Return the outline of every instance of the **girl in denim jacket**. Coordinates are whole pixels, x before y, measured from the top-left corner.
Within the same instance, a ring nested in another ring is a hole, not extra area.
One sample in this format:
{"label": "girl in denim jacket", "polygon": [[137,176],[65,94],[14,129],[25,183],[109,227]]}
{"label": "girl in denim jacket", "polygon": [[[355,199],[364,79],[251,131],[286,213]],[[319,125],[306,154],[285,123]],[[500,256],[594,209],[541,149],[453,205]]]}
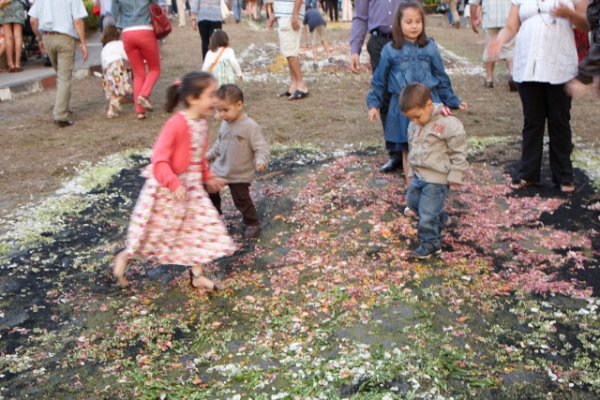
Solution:
{"label": "girl in denim jacket", "polygon": [[385,125],[384,135],[387,151],[393,151],[402,152],[404,174],[408,177],[408,143],[407,130],[409,122],[408,118],[401,113],[399,105],[399,95],[407,84],[416,82],[424,84],[431,89],[434,103],[442,103],[454,109],[466,109],[467,105],[454,94],[449,77],[446,73],[440,53],[435,42],[426,36],[425,29],[424,11],[420,4],[412,2],[406,2],[399,5],[394,19],[392,31],[393,41],[389,43],[383,48],[380,61],[372,77],[371,88],[366,99],[369,110],[368,115],[370,121],[374,123],[379,117],[379,109],[382,103],[382,95],[386,88],[392,95]]}

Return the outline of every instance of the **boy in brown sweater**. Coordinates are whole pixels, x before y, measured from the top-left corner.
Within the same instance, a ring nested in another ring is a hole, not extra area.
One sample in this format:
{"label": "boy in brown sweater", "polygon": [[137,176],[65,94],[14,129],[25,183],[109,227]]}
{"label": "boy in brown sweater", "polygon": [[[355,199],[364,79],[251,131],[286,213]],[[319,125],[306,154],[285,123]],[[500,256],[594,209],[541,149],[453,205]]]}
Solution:
{"label": "boy in brown sweater", "polygon": [[[227,180],[234,204],[241,213],[245,227],[243,233],[243,238],[256,238],[260,232],[260,225],[255,208],[249,190],[250,184],[254,178],[255,170],[261,172],[265,170],[269,160],[269,148],[259,125],[244,113],[244,103],[243,92],[238,86],[231,84],[221,85],[217,92],[219,99],[217,107],[219,118],[223,120],[220,128],[218,140],[207,153],[206,157],[211,163],[211,169],[212,173]],[[221,198],[219,193],[210,193],[210,198],[217,210],[221,213]]]}

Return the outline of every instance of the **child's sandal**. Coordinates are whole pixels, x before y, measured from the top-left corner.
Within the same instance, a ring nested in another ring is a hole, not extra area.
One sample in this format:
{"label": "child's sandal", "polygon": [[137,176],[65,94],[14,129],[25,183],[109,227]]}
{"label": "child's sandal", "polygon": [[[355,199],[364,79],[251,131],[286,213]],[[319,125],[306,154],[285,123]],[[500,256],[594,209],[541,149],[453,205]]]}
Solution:
{"label": "child's sandal", "polygon": [[128,255],[124,249],[116,254],[113,260],[110,272],[112,277],[116,282],[119,286],[123,288],[129,286],[129,282],[125,276],[125,271],[127,266],[128,260]]}
{"label": "child's sandal", "polygon": [[[194,279],[201,278],[204,276],[201,274],[194,274],[192,270],[190,268],[189,272],[190,282],[190,286],[194,289],[202,290],[208,292],[213,292],[220,291],[224,289],[224,287],[222,284],[212,281],[211,280],[212,287],[195,286],[194,283]],[[204,278],[208,281],[211,281],[207,278]]]}

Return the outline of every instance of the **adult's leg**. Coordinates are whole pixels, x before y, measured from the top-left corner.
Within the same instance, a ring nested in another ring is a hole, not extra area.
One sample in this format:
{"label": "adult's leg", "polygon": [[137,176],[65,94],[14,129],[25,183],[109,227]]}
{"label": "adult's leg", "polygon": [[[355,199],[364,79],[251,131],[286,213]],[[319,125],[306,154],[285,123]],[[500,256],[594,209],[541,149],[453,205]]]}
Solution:
{"label": "adult's leg", "polygon": [[522,153],[520,167],[515,179],[535,183],[539,182],[541,178],[541,167],[543,151],[543,141],[547,112],[547,106],[546,102],[547,94],[547,84],[536,82],[525,82],[518,84],[518,90],[522,104],[524,119],[524,123],[522,133]]}
{"label": "adult's leg", "polygon": [[185,5],[183,0],[176,0],[177,10],[178,15],[179,19],[179,27],[182,27],[186,25],[186,10]]}
{"label": "adult's leg", "polygon": [[460,16],[458,12],[457,5],[457,0],[449,0],[449,6],[450,12],[452,16],[452,24],[455,28],[459,28],[460,26]]}
{"label": "adult's leg", "polygon": [[142,106],[138,104],[137,100],[140,95],[146,79],[146,70],[144,61],[137,38],[137,31],[129,31],[123,32],[122,37],[125,51],[127,55],[133,74],[133,88],[134,108],[138,114],[144,114],[145,110]]}
{"label": "adult's leg", "polygon": [[217,193],[208,193],[210,199],[212,203],[215,208],[219,213],[220,214],[222,214],[221,201],[221,197],[219,192],[215,192]]}
{"label": "adult's leg", "polygon": [[234,18],[236,22],[239,22],[241,18],[241,7],[240,0],[232,0],[232,10]]}
{"label": "adult's leg", "polygon": [[9,69],[15,69],[15,62],[14,58],[15,54],[15,40],[13,30],[13,26],[16,24],[3,24],[3,28],[6,46],[6,54],[7,62]]}
{"label": "adult's leg", "polygon": [[[290,71],[292,81],[292,85],[296,87],[294,90],[299,90],[303,92],[308,92],[308,88],[303,80],[300,62],[298,56],[294,57],[288,57],[288,63]],[[289,92],[292,93],[294,92]]]}
{"label": "adult's leg", "polygon": [[570,121],[571,98],[564,89],[564,84],[558,85],[548,85],[547,89],[546,104],[548,116],[549,148],[549,159],[553,182],[557,184],[573,184],[573,169],[571,159],[571,155],[573,148]]}
{"label": "adult's leg", "polygon": [[485,62],[486,78],[486,83],[492,83],[493,85],[494,76],[494,72],[495,62],[491,61],[487,61],[489,62]]}
{"label": "adult's leg", "polygon": [[448,185],[428,183],[424,183],[422,189],[419,199],[419,216],[418,233],[421,243],[431,243],[437,249],[441,248],[441,231],[443,210],[444,204],[448,189]]}
{"label": "adult's leg", "polygon": [[202,20],[198,22],[198,28],[201,38],[202,52],[203,61],[208,51],[209,42],[211,34],[217,29],[222,29],[222,21],[214,21]]}
{"label": "adult's leg", "polygon": [[139,40],[138,45],[142,56],[146,63],[148,70],[139,94],[137,94],[149,99],[154,86],[159,78],[161,70],[160,61],[160,55],[158,43],[152,30],[139,30]]}
{"label": "adult's leg", "polygon": [[47,35],[43,38],[45,44],[48,38],[54,50],[55,58],[54,65],[57,73],[56,94],[53,116],[54,120],[59,121],[63,121],[68,120],[68,112],[71,93],[71,87],[76,45],[75,41],[71,36],[59,34],[61,35]]}
{"label": "adult's leg", "polygon": [[21,59],[23,43],[23,36],[22,32],[23,26],[20,24],[12,24],[14,37],[15,55],[14,63],[16,68],[21,68]]}
{"label": "adult's leg", "polygon": [[254,205],[249,191],[250,183],[230,183],[229,186],[235,207],[241,212],[243,219],[245,225],[258,225],[259,223],[255,206]]}

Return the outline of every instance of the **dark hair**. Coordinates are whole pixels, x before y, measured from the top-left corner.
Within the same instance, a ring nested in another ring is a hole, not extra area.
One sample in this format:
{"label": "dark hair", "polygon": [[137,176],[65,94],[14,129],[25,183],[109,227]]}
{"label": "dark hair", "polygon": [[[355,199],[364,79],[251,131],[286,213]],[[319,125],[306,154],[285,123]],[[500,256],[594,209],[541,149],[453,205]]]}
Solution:
{"label": "dark hair", "polygon": [[432,100],[431,91],[429,87],[420,83],[411,83],[406,85],[404,89],[399,96],[399,100],[400,108],[403,113],[416,108],[424,108],[427,104],[429,100]]}
{"label": "dark hair", "polygon": [[184,76],[181,82],[174,82],[167,90],[167,100],[165,106],[165,110],[171,113],[182,99],[187,107],[188,106],[187,99],[188,97],[199,98],[202,94],[209,86],[211,82],[216,82],[216,80],[210,73],[204,72],[190,72]]}
{"label": "dark hair", "polygon": [[423,30],[420,35],[417,37],[416,42],[420,47],[424,47],[427,42],[427,37],[425,29],[425,15],[422,5],[412,1],[403,2],[399,5],[394,18],[392,29],[393,41],[392,46],[396,49],[400,49],[403,47],[405,39],[402,30],[401,22],[406,9],[415,9],[421,14]]}
{"label": "dark hair", "polygon": [[116,26],[112,25],[108,25],[108,26],[104,28],[101,40],[102,45],[104,46],[108,43],[112,41],[120,40],[120,32]]}
{"label": "dark hair", "polygon": [[215,51],[220,47],[228,47],[229,43],[229,38],[225,31],[218,29],[211,34],[209,41],[209,49],[214,52]]}
{"label": "dark hair", "polygon": [[244,102],[244,98],[242,90],[238,86],[234,84],[223,84],[217,91],[217,97],[221,100],[225,100],[232,103],[236,103],[240,101],[243,103]]}

